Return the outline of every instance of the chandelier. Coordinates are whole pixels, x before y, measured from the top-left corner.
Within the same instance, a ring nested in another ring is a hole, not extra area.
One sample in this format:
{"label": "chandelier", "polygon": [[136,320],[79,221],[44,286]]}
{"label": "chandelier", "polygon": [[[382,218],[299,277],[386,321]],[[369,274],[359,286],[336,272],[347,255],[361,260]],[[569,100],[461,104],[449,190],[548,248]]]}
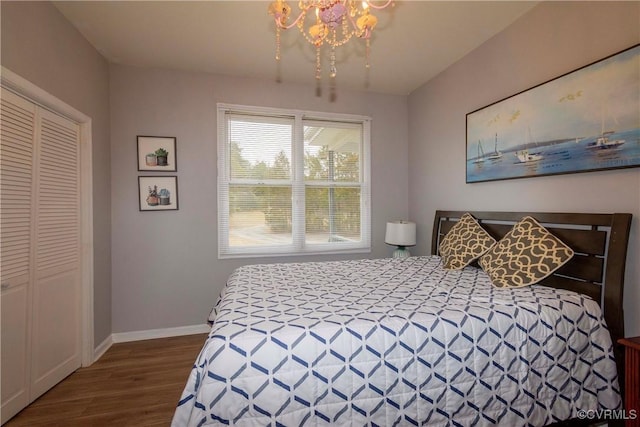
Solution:
{"label": "chandelier", "polygon": [[316,72],[315,76],[318,82],[321,78],[321,47],[326,44],[330,47],[330,75],[332,82],[337,73],[335,49],[345,44],[354,37],[366,40],[366,48],[365,53],[366,61],[365,66],[369,69],[370,38],[378,20],[369,10],[374,9],[383,9],[393,4],[395,0],[386,0],[378,6],[369,0],[360,1],[350,0],[298,0],[299,15],[289,24],[292,10],[285,0],[276,0],[270,4],[268,11],[275,21],[276,27],[276,60],[280,61],[280,36],[281,30],[286,30],[296,26],[307,41],[316,47]]}

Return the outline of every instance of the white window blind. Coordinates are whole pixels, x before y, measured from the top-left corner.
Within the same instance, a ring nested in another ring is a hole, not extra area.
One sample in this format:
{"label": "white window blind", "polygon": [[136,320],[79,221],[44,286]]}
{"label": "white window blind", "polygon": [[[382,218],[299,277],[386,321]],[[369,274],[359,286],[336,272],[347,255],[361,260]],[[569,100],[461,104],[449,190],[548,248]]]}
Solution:
{"label": "white window blind", "polygon": [[348,252],[370,251],[369,154],[369,118],[357,116],[301,112],[218,104],[218,185],[219,257]]}

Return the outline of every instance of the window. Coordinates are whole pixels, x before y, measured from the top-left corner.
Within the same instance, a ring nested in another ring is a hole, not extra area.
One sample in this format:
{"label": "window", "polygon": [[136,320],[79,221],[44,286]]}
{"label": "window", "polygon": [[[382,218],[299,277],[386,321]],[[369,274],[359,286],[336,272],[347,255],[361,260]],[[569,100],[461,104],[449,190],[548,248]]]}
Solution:
{"label": "window", "polygon": [[370,250],[369,132],[370,121],[367,117],[224,105],[218,104],[218,195],[219,257],[227,257],[308,254],[317,253],[364,252]]}

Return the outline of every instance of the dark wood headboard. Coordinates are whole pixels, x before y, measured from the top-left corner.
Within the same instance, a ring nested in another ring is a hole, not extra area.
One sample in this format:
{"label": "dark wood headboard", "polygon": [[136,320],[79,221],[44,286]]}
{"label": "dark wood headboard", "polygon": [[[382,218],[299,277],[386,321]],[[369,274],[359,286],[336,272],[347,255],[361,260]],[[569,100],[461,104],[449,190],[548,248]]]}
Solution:
{"label": "dark wood headboard", "polygon": [[[504,236],[516,222],[525,216],[531,216],[575,251],[574,257],[554,274],[542,281],[540,285],[572,290],[589,296],[600,303],[614,344],[619,373],[621,374],[622,352],[617,343],[618,339],[624,337],[623,297],[626,256],[632,215],[624,213],[606,214],[572,213],[506,212],[481,212],[467,211],[497,240]],[[431,254],[437,254],[440,240],[466,211],[443,211],[437,210],[435,216],[431,250]]]}

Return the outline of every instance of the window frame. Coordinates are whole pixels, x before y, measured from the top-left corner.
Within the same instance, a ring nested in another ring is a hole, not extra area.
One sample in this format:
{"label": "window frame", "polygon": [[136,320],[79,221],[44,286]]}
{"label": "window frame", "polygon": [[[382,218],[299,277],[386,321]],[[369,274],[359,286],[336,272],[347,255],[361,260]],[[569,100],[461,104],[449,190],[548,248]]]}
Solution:
{"label": "window frame", "polygon": [[[218,211],[218,259],[257,257],[315,255],[328,254],[371,253],[371,160],[370,137],[371,117],[337,113],[330,113],[218,103],[217,108],[217,189]],[[282,185],[284,180],[273,180],[230,179],[229,171],[230,157],[228,141],[227,114],[253,115],[260,116],[285,117],[293,120],[291,175],[290,183],[292,198],[292,243],[288,245],[259,246],[234,248],[229,245],[229,195],[231,186],[235,184],[258,185]],[[307,188],[332,187],[355,187],[353,182],[306,181],[304,174],[304,124],[306,120],[321,122],[358,124],[362,126],[362,135],[360,159],[360,179],[358,187],[360,188],[360,242],[323,243],[305,243],[305,192]]]}

